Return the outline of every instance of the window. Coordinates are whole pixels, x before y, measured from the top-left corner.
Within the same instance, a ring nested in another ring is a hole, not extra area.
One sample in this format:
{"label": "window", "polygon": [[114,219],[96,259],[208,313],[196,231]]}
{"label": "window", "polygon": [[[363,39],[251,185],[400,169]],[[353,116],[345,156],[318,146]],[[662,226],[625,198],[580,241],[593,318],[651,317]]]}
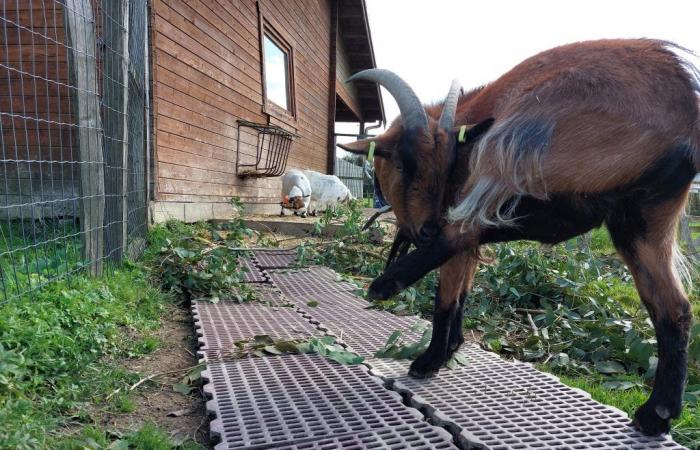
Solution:
{"label": "window", "polygon": [[294,51],[287,36],[283,33],[284,29],[276,28],[268,18],[274,16],[267,16],[263,1],[256,2],[258,13],[259,37],[263,99],[262,109],[264,113],[293,127],[296,122],[295,86],[294,77],[295,72],[294,63]]}
{"label": "window", "polygon": [[272,102],[288,111],[292,111],[290,99],[290,61],[289,54],[269,36],[266,33],[263,38],[263,49],[266,99]]}

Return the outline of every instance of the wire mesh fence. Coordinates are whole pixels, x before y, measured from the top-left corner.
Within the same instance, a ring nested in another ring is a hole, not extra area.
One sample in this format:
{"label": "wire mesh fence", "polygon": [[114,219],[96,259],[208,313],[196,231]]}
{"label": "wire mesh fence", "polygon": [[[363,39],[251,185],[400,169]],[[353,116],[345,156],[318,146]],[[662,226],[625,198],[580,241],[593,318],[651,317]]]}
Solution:
{"label": "wire mesh fence", "polygon": [[118,261],[127,256],[136,256],[144,246],[147,223],[147,145],[145,124],[148,106],[146,0],[5,0],[0,8],[0,174],[3,180],[0,184],[0,302],[31,292],[52,281],[82,271],[101,274],[105,260]]}

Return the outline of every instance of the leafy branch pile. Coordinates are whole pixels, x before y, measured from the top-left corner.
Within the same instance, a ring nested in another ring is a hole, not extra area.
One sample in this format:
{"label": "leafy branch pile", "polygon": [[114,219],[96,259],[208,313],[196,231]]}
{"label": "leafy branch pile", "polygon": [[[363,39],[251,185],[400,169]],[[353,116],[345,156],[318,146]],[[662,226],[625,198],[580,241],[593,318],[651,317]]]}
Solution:
{"label": "leafy branch pile", "polygon": [[[355,280],[367,283],[383,272],[390,245],[385,239],[388,231],[376,221],[367,231],[362,231],[365,220],[361,203],[353,202],[347,205],[343,205],[333,210],[327,210],[316,224],[315,235],[319,237],[298,247],[301,264],[312,263],[327,266],[344,275],[351,275]],[[399,293],[393,298],[375,304],[376,308],[389,310],[398,314],[431,313],[434,299],[435,273],[430,273],[421,281]],[[332,234],[326,232],[330,225],[335,225],[339,228]]]}
{"label": "leafy branch pile", "polygon": [[336,342],[334,336],[313,337],[303,340],[298,339],[280,340],[275,340],[268,335],[256,335],[253,339],[234,342],[235,350],[233,357],[239,359],[251,356],[260,357],[267,355],[298,354],[302,353],[307,354],[318,354],[318,355],[342,364],[352,365],[362,363],[364,358],[354,353],[348,351],[342,346]]}
{"label": "leafy branch pile", "polygon": [[[614,254],[614,249],[605,230],[595,230],[588,244],[576,239],[551,248],[524,242],[501,244],[490,247],[495,263],[481,265],[466,306],[464,326],[475,331],[488,349],[524,360],[540,363],[561,373],[618,375],[631,374],[652,378],[656,367],[656,342],[652,326],[645,309],[641,305],[630,274]],[[333,237],[300,249],[306,259],[367,282],[381,273],[390,243],[374,244],[370,233],[360,231],[364,221],[358,203],[326,213],[319,225],[319,234],[333,221],[342,225]],[[434,291],[437,284],[435,273],[431,273],[418,283],[389,300],[378,303],[374,306],[398,312],[430,314],[434,300]],[[690,387],[700,383],[700,324],[692,328],[690,352]]]}
{"label": "leafy branch pile", "polygon": [[[585,374],[595,372],[608,375],[633,374],[653,379],[657,363],[654,331],[645,309],[641,305],[627,269],[613,256],[603,254],[593,255],[587,250],[582,250],[575,240],[549,250],[523,243],[502,244],[494,247],[497,264],[482,266],[477,277],[474,290],[468,301],[465,316],[465,325],[483,333],[483,341],[491,350],[512,355],[521,360],[540,362],[560,371]],[[700,327],[696,324],[693,328],[690,352],[691,384],[700,381]]]}
{"label": "leafy branch pile", "polygon": [[231,250],[241,247],[245,241],[253,236],[253,231],[246,227],[240,214],[242,207],[237,200],[232,203],[239,213],[236,217],[222,224],[210,223],[200,223],[193,225],[186,225],[180,222],[172,221],[155,229],[149,236],[151,240],[147,260],[151,261],[153,271],[160,283],[163,290],[175,293],[189,300],[206,299],[215,302],[222,298],[233,299],[241,302],[255,299],[252,290],[242,282],[245,270],[239,263],[239,258],[245,256],[244,252]]}

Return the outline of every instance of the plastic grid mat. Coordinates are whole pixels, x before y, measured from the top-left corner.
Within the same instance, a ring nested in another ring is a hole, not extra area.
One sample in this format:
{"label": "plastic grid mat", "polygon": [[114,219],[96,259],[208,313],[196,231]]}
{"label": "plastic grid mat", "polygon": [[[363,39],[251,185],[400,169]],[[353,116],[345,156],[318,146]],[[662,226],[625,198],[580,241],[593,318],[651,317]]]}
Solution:
{"label": "plastic grid mat", "polygon": [[[404,406],[398,393],[387,390],[379,379],[370,375],[366,367],[341,365],[317,356],[305,355],[286,355],[210,363],[202,376],[210,382],[203,389],[213,399],[207,402],[207,410],[217,418],[210,423],[211,432],[222,440],[216,450],[253,447],[266,448],[304,444],[305,448],[314,448],[314,441],[332,442],[336,439],[345,440],[355,433],[360,441],[360,434],[373,431],[389,439],[389,430],[419,430],[434,442],[440,441],[444,448],[449,448],[450,437],[426,424],[417,410]],[[407,442],[411,435],[401,433]]]}
{"label": "plastic grid mat", "polygon": [[314,450],[351,449],[355,450],[370,449],[402,450],[409,449],[418,450],[441,449],[458,449],[450,442],[452,438],[447,431],[422,423],[422,424],[407,426],[407,425],[365,432],[327,439],[291,445],[275,446],[274,449],[301,450]]}
{"label": "plastic grid mat", "polygon": [[264,304],[270,306],[292,306],[293,304],[271,283],[256,283],[250,285],[250,286],[256,297],[258,303]]}
{"label": "plastic grid mat", "polygon": [[324,308],[324,304],[320,303],[318,307],[305,309],[304,313],[311,322],[318,323],[320,328],[333,334],[351,349],[362,356],[368,357],[373,355],[380,349],[384,347],[390,335],[396,331],[402,331],[402,338],[407,342],[415,342],[421,338],[421,334],[410,330],[420,319],[414,316],[396,316],[388,312],[347,307]]}
{"label": "plastic grid mat", "polygon": [[[370,307],[370,303],[363,299],[352,294],[353,293],[338,291],[339,292],[330,291],[328,292],[323,292],[295,295],[285,294],[285,298],[291,303],[305,311],[315,311],[323,309],[352,308],[358,310],[363,310]],[[309,301],[314,301],[318,303],[317,307],[309,306]]]}
{"label": "plastic grid mat", "polygon": [[[410,331],[411,327],[422,319],[415,316],[397,316],[389,312],[367,309],[372,304],[352,293],[358,288],[350,283],[338,281],[338,275],[330,269],[319,267],[312,267],[311,269],[285,272],[274,271],[270,273],[271,280],[285,295],[289,301],[295,305],[313,322],[336,336],[354,351],[363,356],[371,356],[384,346],[389,336],[396,330],[404,332],[404,338],[410,342],[420,339],[420,334]],[[314,301],[316,306],[310,306],[309,301]]]}
{"label": "plastic grid mat", "polygon": [[359,290],[357,286],[351,283],[340,280],[340,276],[329,269],[320,267],[312,267],[310,268],[298,269],[279,271],[271,271],[269,274],[271,279],[278,287],[280,291],[291,298],[300,297],[308,297],[312,295],[328,293],[329,292],[349,292],[353,293]]}
{"label": "plastic grid mat", "polygon": [[263,250],[253,251],[253,257],[257,266],[262,269],[275,269],[286,268],[295,263],[297,257],[297,253],[296,249],[278,249],[273,250]]}
{"label": "plastic grid mat", "polygon": [[437,377],[426,380],[418,380],[407,376],[408,361],[368,360],[373,373],[393,381],[393,389],[411,397],[414,406],[426,410],[435,422],[459,434],[463,446],[475,445],[494,450],[517,449],[589,449],[593,448],[616,449],[684,449],[667,437],[648,438],[632,428],[626,413],[592,400],[587,393],[564,385],[554,377],[540,372],[528,364],[506,361],[473,345],[464,345],[462,351],[469,360],[468,364],[452,370],[442,369]]}
{"label": "plastic grid mat", "polygon": [[191,308],[200,345],[199,353],[207,361],[214,361],[227,358],[234,347],[234,343],[241,340],[250,339],[257,335],[268,334],[274,339],[288,339],[305,337],[321,333],[312,324],[292,308],[286,307],[273,307],[255,303],[239,304],[231,302],[225,302],[213,303],[196,301]]}
{"label": "plastic grid mat", "polygon": [[255,265],[251,258],[239,258],[239,262],[244,269],[243,277],[243,281],[249,283],[264,283],[268,281],[268,278],[266,273]]}

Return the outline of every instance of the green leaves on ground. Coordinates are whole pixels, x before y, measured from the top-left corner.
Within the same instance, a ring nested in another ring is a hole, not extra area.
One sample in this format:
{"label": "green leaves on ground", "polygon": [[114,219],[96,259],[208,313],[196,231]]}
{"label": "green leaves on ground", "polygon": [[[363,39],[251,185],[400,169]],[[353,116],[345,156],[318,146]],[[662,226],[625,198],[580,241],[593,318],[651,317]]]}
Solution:
{"label": "green leaves on ground", "polygon": [[205,368],[205,364],[199,364],[189,370],[185,376],[177,383],[173,384],[173,390],[184,395],[189,395],[195,388],[195,384],[201,380],[201,373]]}
{"label": "green leaves on ground", "polygon": [[290,339],[276,340],[268,335],[256,335],[253,339],[234,342],[235,349],[233,355],[237,358],[244,358],[250,356],[261,357],[267,355],[310,353],[316,354],[332,360],[341,364],[353,365],[362,363],[364,358],[354,353],[347,351],[344,347],[337,343],[334,336],[313,337],[306,339]]}
{"label": "green leaves on ground", "polygon": [[[417,333],[422,333],[419,340],[412,342],[406,342],[403,338],[404,332],[397,330],[392,333],[383,347],[375,353],[375,357],[380,358],[395,359],[399,360],[406,359],[412,360],[416,358],[428,348],[431,339],[432,329],[427,322],[418,322],[411,327],[410,331]],[[457,351],[447,363],[446,368],[453,369],[460,365],[466,365],[469,359],[463,354]]]}
{"label": "green leaves on ground", "polygon": [[405,342],[402,338],[404,333],[399,330],[393,332],[389,337],[385,345],[375,353],[375,357],[379,358],[402,359],[414,359],[425,351],[430,344],[432,329],[426,322],[419,322],[411,328],[411,331],[421,334],[421,338],[417,341],[411,342]]}

